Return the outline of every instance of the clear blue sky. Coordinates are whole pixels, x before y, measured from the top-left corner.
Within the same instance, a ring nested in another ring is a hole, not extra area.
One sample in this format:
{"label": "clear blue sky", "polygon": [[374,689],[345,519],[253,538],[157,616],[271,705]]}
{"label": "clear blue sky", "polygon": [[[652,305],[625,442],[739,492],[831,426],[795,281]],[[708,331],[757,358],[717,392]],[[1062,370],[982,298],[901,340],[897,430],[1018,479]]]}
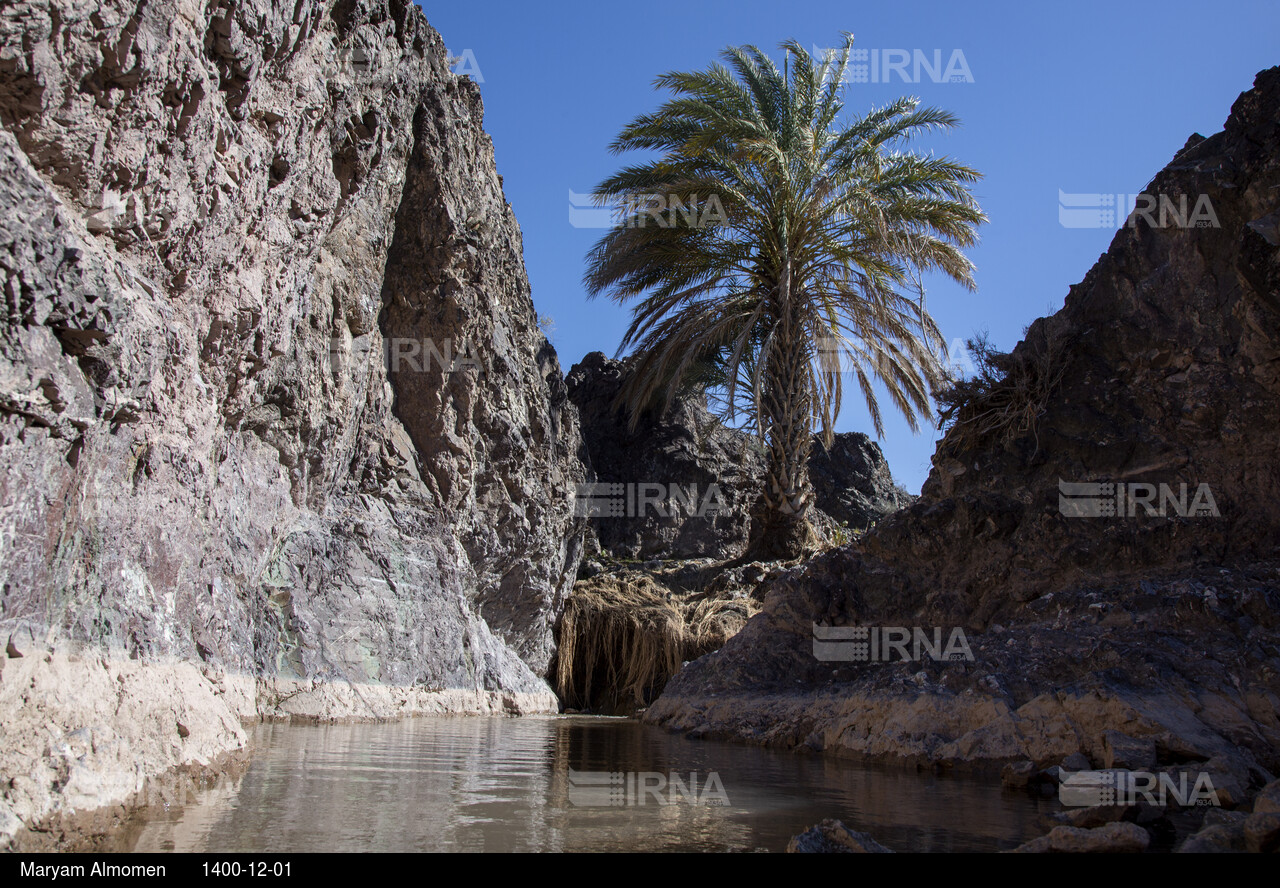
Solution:
{"label": "clear blue sky", "polygon": [[[849,83],[845,104],[858,112],[909,93],[959,114],[962,128],[918,147],[951,155],[985,173],[975,191],[990,220],[971,256],[978,268],[976,294],[939,280],[929,287],[928,305],[950,341],[985,330],[1000,349],[1012,348],[1030,321],[1060,307],[1070,285],[1078,282],[1109,244],[1115,228],[1066,228],[1059,220],[1059,192],[1137,194],[1195,131],[1207,136],[1220,130],[1237,95],[1250,87],[1257,71],[1280,63],[1280,1],[1245,2],[953,2],[698,2],[448,2],[420,3],[452,54],[477,70],[499,169],[524,235],[525,257],[536,307],[554,319],[552,339],[565,370],[591,350],[614,354],[630,315],[604,299],[588,301],[581,283],[584,256],[602,232],[570,225],[569,192],[586,193],[623,162],[606,147],[634,115],[655,109],[665,97],[651,86],[660,72],[706,67],[726,45],[753,43],[775,53],[778,42],[792,36],[806,46],[832,46],[843,30],[855,33],[855,48],[922,50],[928,62],[939,49],[945,65],[959,49],[973,82],[934,82],[925,68],[912,84],[890,71],[891,82]],[[931,427],[916,435],[887,410],[883,447],[896,478],[916,493],[924,482],[938,435]],[[865,408],[850,394],[837,429],[873,432]],[[883,58],[880,64],[867,80],[882,79]]]}

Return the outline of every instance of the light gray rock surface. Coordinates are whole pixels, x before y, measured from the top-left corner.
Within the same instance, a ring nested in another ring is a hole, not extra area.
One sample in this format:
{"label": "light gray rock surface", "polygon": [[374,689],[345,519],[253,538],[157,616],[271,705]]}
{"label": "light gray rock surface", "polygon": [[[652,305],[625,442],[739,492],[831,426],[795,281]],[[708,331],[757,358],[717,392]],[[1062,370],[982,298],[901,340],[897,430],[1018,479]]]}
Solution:
{"label": "light gray rock surface", "polygon": [[145,660],[167,658],[272,681],[327,682],[549,699],[544,677],[554,652],[553,621],[578,569],[582,526],[572,513],[573,485],[584,478],[577,423],[554,352],[538,327],[524,268],[520,233],[496,171],[477,85],[450,72],[443,44],[415,5],[397,0],[159,0],[148,4],[20,0],[0,8],[0,386],[0,631],[22,646],[68,639]]}

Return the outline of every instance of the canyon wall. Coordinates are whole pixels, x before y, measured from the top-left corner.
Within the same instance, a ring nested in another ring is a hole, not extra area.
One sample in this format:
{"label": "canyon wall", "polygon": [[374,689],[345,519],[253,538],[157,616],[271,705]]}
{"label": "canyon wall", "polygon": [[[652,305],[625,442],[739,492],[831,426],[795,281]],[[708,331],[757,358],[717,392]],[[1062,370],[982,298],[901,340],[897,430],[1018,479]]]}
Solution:
{"label": "canyon wall", "polygon": [[[1149,748],[1148,766],[1200,763],[1236,802],[1280,768],[1280,298],[1280,69],[1269,69],[1236,102],[1222,133],[1194,137],[1145,188],[1156,209],[1119,229],[1110,247],[1054,316],[1037,320],[988,380],[977,382],[940,445],[920,499],[854,542],[787,572],[769,583],[762,612],[722,648],[686,667],[645,715],[649,721],[689,733],[947,767],[980,767],[1025,759],[1045,767],[1079,751],[1108,767],[1109,731]],[[923,646],[877,659],[871,655],[869,631],[897,627],[947,642],[957,629],[967,634],[969,656],[936,656]]]}
{"label": "canyon wall", "polygon": [[[109,0],[17,0],[0,9],[0,370],[0,632],[10,651],[7,676],[72,659],[96,674],[120,661],[175,664],[194,681],[250,683],[229,709],[239,716],[367,717],[407,711],[555,709],[544,678],[554,653],[553,621],[577,571],[583,526],[571,508],[575,485],[585,478],[579,431],[554,351],[536,323],[516,220],[503,195],[477,85],[453,73],[440,37],[406,0]],[[38,748],[5,765],[56,785],[5,798],[24,823],[56,807],[57,755]],[[40,704],[0,678],[6,714]],[[162,681],[138,705],[181,707]],[[73,710],[45,719],[54,733],[79,729]],[[183,761],[181,749],[146,763],[142,770]],[[73,667],[49,686],[76,685]]]}

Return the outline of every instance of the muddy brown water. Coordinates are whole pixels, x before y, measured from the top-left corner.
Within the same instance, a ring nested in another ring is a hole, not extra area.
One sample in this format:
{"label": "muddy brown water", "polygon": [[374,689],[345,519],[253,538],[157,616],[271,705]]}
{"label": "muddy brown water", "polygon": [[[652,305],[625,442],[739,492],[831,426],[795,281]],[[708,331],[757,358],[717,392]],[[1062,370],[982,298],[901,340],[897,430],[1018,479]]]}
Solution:
{"label": "muddy brown water", "polygon": [[264,725],[253,731],[254,760],[242,776],[196,793],[185,803],[146,822],[132,850],[212,852],[408,851],[783,851],[791,836],[830,816],[898,851],[991,851],[1008,849],[1040,834],[1039,815],[1059,808],[1058,801],[1002,791],[998,781],[871,768],[824,758],[680,737],[632,720],[586,716],[424,718],[388,724],[324,726]]}

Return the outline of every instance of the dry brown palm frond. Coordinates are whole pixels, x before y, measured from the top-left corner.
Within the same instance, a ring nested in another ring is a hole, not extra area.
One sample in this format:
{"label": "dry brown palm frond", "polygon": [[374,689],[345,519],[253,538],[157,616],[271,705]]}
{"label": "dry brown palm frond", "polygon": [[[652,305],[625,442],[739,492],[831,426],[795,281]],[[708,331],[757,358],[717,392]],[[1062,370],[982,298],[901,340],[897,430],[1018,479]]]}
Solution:
{"label": "dry brown palm frond", "polygon": [[559,648],[556,670],[556,692],[567,707],[611,714],[630,713],[651,703],[685,662],[717,649],[740,630],[757,608],[753,600],[682,597],[650,577],[602,576],[578,583],[566,603],[559,630]]}
{"label": "dry brown palm frond", "polygon": [[692,605],[686,613],[686,630],[684,659],[690,661],[718,649],[741,630],[759,608],[753,599],[744,597],[740,599],[707,598]]}
{"label": "dry brown palm frond", "polygon": [[977,372],[972,378],[958,380],[936,395],[941,408],[939,428],[949,428],[944,443],[950,450],[963,451],[993,440],[1002,444],[1028,433],[1036,437],[1038,421],[1066,372],[1066,338],[1055,325],[1042,324],[1029,333],[1025,346],[1011,353],[995,351],[984,335],[968,341],[967,346],[977,366]]}

